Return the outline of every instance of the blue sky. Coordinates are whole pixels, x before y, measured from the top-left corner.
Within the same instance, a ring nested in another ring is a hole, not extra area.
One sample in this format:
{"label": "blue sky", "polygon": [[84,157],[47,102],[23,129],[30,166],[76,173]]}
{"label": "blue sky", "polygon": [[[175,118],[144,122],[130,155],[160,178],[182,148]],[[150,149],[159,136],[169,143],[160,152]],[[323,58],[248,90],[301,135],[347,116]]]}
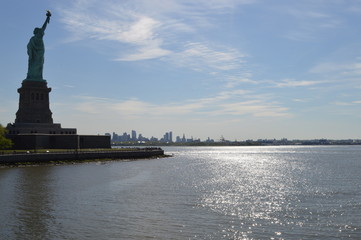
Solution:
{"label": "blue sky", "polygon": [[134,129],[146,136],[160,137],[167,131],[173,131],[173,135],[184,135],[203,139],[210,137],[217,140],[222,136],[230,140],[269,138],[307,139],[316,138],[361,138],[361,0],[301,0],[297,1],[279,0],[124,0],[38,0],[34,1],[0,0],[0,24],[2,31],[0,50],[1,81],[0,98],[0,122],[4,125],[15,120],[15,113],[18,107],[18,89],[26,76],[27,62],[26,46],[35,27],[41,27],[45,19],[45,10],[50,9],[53,14],[44,37],[46,51],[45,55],[44,76],[52,90],[50,97],[54,122],[59,122],[64,127],[77,127],[80,134],[103,134],[107,132],[129,132]]}

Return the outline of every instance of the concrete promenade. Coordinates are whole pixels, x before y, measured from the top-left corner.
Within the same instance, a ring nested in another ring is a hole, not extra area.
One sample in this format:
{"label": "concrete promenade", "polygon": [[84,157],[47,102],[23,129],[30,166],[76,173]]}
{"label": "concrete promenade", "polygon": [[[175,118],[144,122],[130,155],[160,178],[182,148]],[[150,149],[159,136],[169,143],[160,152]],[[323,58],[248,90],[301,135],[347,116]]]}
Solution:
{"label": "concrete promenade", "polygon": [[100,151],[83,151],[61,152],[39,153],[12,154],[6,154],[0,155],[0,165],[12,165],[38,163],[63,162],[71,162],[91,160],[97,159],[101,160],[108,159],[142,159],[158,157],[164,157],[164,150],[157,148],[143,148],[145,149],[126,150],[122,151],[118,150]]}

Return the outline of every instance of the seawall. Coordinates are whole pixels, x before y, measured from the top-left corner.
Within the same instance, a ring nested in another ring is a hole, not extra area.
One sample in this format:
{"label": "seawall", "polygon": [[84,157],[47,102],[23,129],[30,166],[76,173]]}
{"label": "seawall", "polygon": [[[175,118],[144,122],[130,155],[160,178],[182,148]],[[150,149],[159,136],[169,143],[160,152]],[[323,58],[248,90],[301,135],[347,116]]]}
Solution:
{"label": "seawall", "polygon": [[153,148],[149,149],[142,149],[131,151],[91,151],[67,152],[45,153],[39,153],[17,154],[8,154],[0,155],[0,165],[17,164],[41,163],[58,162],[65,162],[67,161],[72,162],[89,160],[100,159],[98,160],[105,159],[142,159],[160,157],[165,157],[163,149],[157,148]]}

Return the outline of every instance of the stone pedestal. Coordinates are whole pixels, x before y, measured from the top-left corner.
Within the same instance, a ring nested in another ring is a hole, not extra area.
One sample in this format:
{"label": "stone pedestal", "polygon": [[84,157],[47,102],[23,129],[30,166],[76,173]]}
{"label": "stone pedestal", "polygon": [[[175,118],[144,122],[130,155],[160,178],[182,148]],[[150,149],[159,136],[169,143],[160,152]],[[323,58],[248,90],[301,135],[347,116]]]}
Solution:
{"label": "stone pedestal", "polygon": [[22,83],[22,87],[18,89],[19,97],[19,108],[16,115],[15,123],[7,125],[8,133],[9,135],[28,134],[67,134],[65,135],[77,134],[77,130],[74,128],[61,128],[61,125],[58,123],[53,123],[52,113],[50,109],[49,102],[49,94],[52,89],[47,87],[47,83],[45,80],[39,81],[34,81],[26,79]]}
{"label": "stone pedestal", "polygon": [[22,83],[22,87],[17,90],[20,95],[19,100],[19,108],[16,114],[16,118],[15,123],[34,123],[53,124],[52,113],[49,106],[49,94],[52,89],[47,87],[47,81],[36,81],[24,80]]}
{"label": "stone pedestal", "polygon": [[[14,142],[14,148],[21,149],[26,149],[31,146],[35,146],[38,148],[51,146],[54,147],[63,147],[70,146],[74,147],[74,141],[69,141],[73,144],[68,144],[69,139],[77,139],[78,137],[76,128],[62,128],[59,123],[53,123],[52,113],[49,105],[49,94],[52,88],[48,88],[46,80],[38,81],[34,81],[26,79],[22,83],[22,87],[18,89],[19,97],[19,108],[16,114],[15,123],[8,123],[7,128],[8,132],[7,136]],[[63,135],[68,136],[70,135],[74,137],[58,137]],[[55,143],[50,144],[50,140]],[[41,139],[42,141],[38,140],[36,139]]]}

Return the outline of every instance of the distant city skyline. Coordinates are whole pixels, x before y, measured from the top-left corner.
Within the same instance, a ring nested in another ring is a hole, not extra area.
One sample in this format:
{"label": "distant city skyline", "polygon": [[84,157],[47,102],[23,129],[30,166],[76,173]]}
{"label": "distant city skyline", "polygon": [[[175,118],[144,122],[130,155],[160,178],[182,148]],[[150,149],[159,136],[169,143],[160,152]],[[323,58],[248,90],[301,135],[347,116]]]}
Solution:
{"label": "distant city skyline", "polygon": [[154,136],[149,137],[147,136],[143,136],[143,134],[139,132],[137,136],[137,130],[131,130],[131,133],[128,134],[128,132],[124,132],[120,134],[115,132],[109,133],[104,133],[107,135],[111,136],[111,141],[114,142],[124,142],[137,141],[141,142],[148,141],[156,142],[171,143],[175,142],[178,143],[182,143],[198,141],[203,141],[214,142],[214,140],[209,138],[209,136],[207,139],[203,140],[199,138],[193,138],[193,136],[189,137],[191,138],[186,138],[186,134],[182,134],[182,136],[177,136],[173,139],[173,132],[171,131],[165,132],[162,137],[159,138]]}
{"label": "distant city skyline", "polygon": [[34,1],[4,0],[0,9],[0,26],[6,37],[2,37],[0,63],[2,67],[0,95],[0,123],[5,126],[14,121],[19,99],[18,89],[26,77],[28,60],[26,47],[35,27],[42,27],[47,9],[51,9],[52,16],[44,37],[45,51],[44,77],[52,90],[50,96],[52,116],[55,123],[61,123],[63,127],[76,127],[79,134],[102,134],[106,132],[120,132],[124,129],[137,129],[146,136],[152,136],[172,130],[174,140],[183,133],[189,137],[218,140],[221,136],[228,140],[265,139],[357,139],[361,138],[361,27],[361,1],[347,1],[301,0],[297,1],[235,0],[192,1],[188,0],[105,0],[101,1],[79,0],[40,0]]}
{"label": "distant city skyline", "polygon": [[192,136],[187,138],[185,134],[177,135],[173,140],[173,132],[171,131],[165,132],[162,137],[159,138],[154,136],[144,136],[139,132],[137,137],[137,130],[131,130],[131,134],[125,131],[120,134],[115,132],[109,133],[105,133],[105,135],[110,135],[112,143],[131,143],[131,142],[140,144],[149,142],[156,143],[166,144],[170,143],[210,143],[208,144],[217,143],[243,143],[251,145],[258,145],[256,144],[265,145],[350,145],[354,144],[361,145],[361,139],[327,139],[323,138],[309,139],[291,139],[283,138],[275,139],[277,138],[251,139],[227,139],[222,136],[217,139],[213,139],[209,137],[205,139],[198,138]]}

